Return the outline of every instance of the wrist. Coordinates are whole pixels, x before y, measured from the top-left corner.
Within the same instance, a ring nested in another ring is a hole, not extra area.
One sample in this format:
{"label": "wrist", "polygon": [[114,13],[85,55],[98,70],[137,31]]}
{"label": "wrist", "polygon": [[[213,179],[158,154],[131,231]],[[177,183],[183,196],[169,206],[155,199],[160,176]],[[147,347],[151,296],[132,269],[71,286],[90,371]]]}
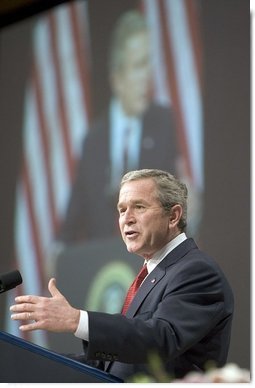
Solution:
{"label": "wrist", "polygon": [[73,319],[72,320],[70,330],[73,333],[75,333],[78,327],[80,318],[80,310],[78,309],[74,309]]}

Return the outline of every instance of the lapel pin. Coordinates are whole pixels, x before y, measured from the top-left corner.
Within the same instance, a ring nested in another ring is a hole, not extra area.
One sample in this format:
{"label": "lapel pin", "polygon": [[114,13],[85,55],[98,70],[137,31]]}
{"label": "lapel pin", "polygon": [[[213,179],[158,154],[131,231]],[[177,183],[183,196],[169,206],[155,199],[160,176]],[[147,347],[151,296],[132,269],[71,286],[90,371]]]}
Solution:
{"label": "lapel pin", "polygon": [[156,279],[157,278],[153,278],[151,281],[151,283],[155,283]]}

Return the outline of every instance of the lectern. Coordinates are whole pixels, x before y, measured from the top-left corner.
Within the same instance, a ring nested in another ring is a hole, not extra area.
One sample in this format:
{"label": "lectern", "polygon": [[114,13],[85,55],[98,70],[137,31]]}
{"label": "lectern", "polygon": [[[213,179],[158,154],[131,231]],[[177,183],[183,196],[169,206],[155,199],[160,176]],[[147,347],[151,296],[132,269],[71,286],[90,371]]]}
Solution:
{"label": "lectern", "polygon": [[0,383],[122,383],[123,381],[116,377],[92,367],[86,365],[54,352],[4,332],[0,332]]}

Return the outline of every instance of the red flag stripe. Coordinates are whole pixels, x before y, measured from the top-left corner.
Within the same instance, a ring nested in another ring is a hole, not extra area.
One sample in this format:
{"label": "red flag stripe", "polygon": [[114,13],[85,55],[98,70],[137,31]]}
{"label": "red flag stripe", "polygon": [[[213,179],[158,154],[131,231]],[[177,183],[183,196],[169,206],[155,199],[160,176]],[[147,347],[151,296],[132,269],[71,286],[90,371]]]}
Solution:
{"label": "red flag stripe", "polygon": [[52,59],[54,64],[56,80],[56,84],[55,87],[57,92],[58,100],[58,116],[61,124],[62,133],[66,156],[68,173],[70,182],[72,181],[74,170],[74,161],[71,150],[70,144],[68,123],[64,98],[64,94],[61,77],[61,66],[60,59],[58,55],[57,33],[56,28],[56,18],[54,14],[50,13],[48,18],[49,22],[49,26],[51,37],[51,47]]}

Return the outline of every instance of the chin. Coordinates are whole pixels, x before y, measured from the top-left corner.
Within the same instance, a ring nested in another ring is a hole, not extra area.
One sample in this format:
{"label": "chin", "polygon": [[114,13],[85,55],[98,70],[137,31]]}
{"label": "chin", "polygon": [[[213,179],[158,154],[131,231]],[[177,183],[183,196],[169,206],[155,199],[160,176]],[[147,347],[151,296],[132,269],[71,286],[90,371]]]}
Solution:
{"label": "chin", "polygon": [[131,246],[127,245],[127,248],[128,252],[133,253],[134,253],[134,252]]}
{"label": "chin", "polygon": [[148,106],[148,104],[141,104],[140,107],[140,109],[138,109],[137,115],[143,115],[146,110],[147,110]]}
{"label": "chin", "polygon": [[148,106],[149,105],[147,99],[146,101],[142,101],[140,100],[138,101],[137,101],[135,105],[133,110],[132,111],[132,115],[137,116],[144,114],[145,111],[147,110]]}
{"label": "chin", "polygon": [[131,243],[130,245],[128,244],[126,245],[127,247],[128,252],[132,253],[136,253],[137,251]]}

